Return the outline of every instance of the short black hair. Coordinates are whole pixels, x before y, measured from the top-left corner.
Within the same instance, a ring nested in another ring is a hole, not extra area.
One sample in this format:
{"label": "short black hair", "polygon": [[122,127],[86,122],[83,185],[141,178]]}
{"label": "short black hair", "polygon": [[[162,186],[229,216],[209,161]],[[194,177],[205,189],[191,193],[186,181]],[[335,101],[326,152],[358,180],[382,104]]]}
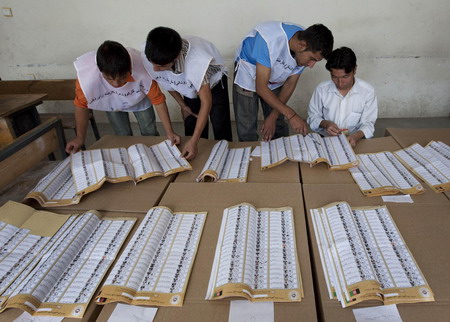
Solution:
{"label": "short black hair", "polygon": [[150,31],[147,38],[145,49],[145,54],[148,60],[153,63],[159,65],[164,65],[168,64],[172,62],[177,58],[181,51],[182,47],[182,39],[178,32],[170,28],[160,26]]}
{"label": "short black hair", "polygon": [[305,41],[307,45],[306,50],[314,52],[320,52],[324,59],[328,59],[333,49],[334,39],[331,31],[327,27],[322,24],[315,24],[302,31],[299,34],[299,39]]}
{"label": "short black hair", "polygon": [[336,49],[331,53],[330,57],[327,61],[326,68],[329,72],[332,69],[344,69],[346,73],[349,73],[355,69],[357,65],[357,61],[356,56],[352,49],[345,47],[341,47]]}
{"label": "short black hair", "polygon": [[114,41],[107,40],[101,44],[97,51],[96,57],[97,65],[100,71],[105,74],[113,78],[125,76],[128,72],[131,72],[131,59],[129,54],[125,47],[119,43]]}

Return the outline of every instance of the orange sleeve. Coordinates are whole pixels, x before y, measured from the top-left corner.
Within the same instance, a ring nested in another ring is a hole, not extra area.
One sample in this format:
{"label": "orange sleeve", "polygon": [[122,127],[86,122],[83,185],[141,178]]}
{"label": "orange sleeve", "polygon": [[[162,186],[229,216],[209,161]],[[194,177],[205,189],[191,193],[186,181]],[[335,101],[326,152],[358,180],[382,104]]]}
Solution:
{"label": "orange sleeve", "polygon": [[75,106],[82,108],[88,108],[87,100],[82,90],[78,78],[76,81],[75,96],[75,98],[73,102]]}
{"label": "orange sleeve", "polygon": [[153,105],[157,105],[165,102],[165,96],[160,89],[156,81],[152,80],[152,83],[149,91],[147,95]]}

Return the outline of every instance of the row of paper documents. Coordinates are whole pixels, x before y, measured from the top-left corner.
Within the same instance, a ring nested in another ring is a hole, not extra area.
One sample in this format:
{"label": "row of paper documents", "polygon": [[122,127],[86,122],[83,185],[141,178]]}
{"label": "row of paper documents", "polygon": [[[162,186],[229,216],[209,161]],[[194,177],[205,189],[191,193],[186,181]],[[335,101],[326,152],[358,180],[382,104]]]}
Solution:
{"label": "row of paper documents", "polygon": [[392,153],[388,152],[361,154],[357,155],[359,163],[358,167],[348,169],[364,195],[371,196],[378,196],[391,194],[395,194],[401,192],[405,194],[416,194],[424,192],[424,189],[420,182],[413,176],[410,170],[430,186],[436,192],[441,192],[450,190],[450,147],[442,142],[431,141],[425,148],[417,143],[407,148]]}
{"label": "row of paper documents", "polygon": [[338,299],[344,308],[367,300],[378,300],[386,304],[426,302],[434,301],[434,295],[401,235],[388,210],[385,206],[352,208],[345,202],[338,202],[316,209],[311,209],[311,215],[317,244],[330,299]]}
{"label": "row of paper documents", "polygon": [[[83,317],[90,301],[113,262],[116,262],[94,299],[100,305],[118,301],[134,305],[177,306],[183,305],[189,279],[206,219],[206,212],[182,212],[172,213],[170,209],[163,207],[155,207],[149,210],[142,220],[119,258],[115,261],[121,248],[136,222],[136,218],[128,217],[103,218],[97,211],[89,211],[79,215],[62,215],[41,211],[13,202],[9,202],[0,208],[0,313],[9,308],[21,309],[34,316]],[[303,290],[297,254],[292,208],[266,209],[256,209],[247,203],[225,209],[208,291],[207,299],[218,299],[231,296],[241,296],[253,301],[272,301],[285,302],[300,301],[303,296]]]}
{"label": "row of paper documents", "polygon": [[[168,139],[158,144],[148,147],[142,144],[133,145],[128,148],[99,149],[78,152],[65,159],[37,184],[37,186],[25,197],[37,200],[43,207],[61,206],[79,203],[82,196],[99,189],[106,182],[117,183],[127,181],[139,182],[146,179],[157,176],[166,176],[188,170],[192,170],[191,165],[185,159],[180,156],[180,152],[176,146],[171,144]],[[323,138],[317,134],[309,134],[305,136],[297,135],[268,142],[261,142],[262,153],[261,162],[261,170],[276,166],[289,159],[294,161],[307,162],[313,165],[319,162],[327,162],[331,169],[344,169],[357,164],[355,155],[345,136]],[[223,140],[215,144],[205,165],[197,178],[198,182],[204,181],[223,182],[247,182],[250,159],[251,147],[229,149],[227,141]]]}
{"label": "row of paper documents", "polygon": [[[289,160],[308,163],[314,165],[320,162],[326,162],[331,170],[341,170],[348,169],[363,193],[368,196],[379,196],[399,193],[412,194],[422,193],[425,189],[409,171],[413,172],[429,185],[434,191],[439,192],[450,190],[450,147],[444,143],[432,141],[425,147],[415,144],[405,149],[394,152],[371,153],[355,155],[345,135],[324,138],[314,132],[305,136],[295,135],[261,143],[261,169],[268,169]],[[128,149],[122,148],[91,150],[79,152],[66,159],[41,180],[33,190],[25,197],[35,199],[44,207],[78,204],[84,194],[97,190],[106,181],[115,183],[132,180],[136,183],[155,176],[164,176],[192,169],[191,165],[181,156],[177,147],[167,140],[150,147],[140,144],[132,145]],[[227,141],[223,140],[215,144],[199,176],[196,181],[239,182],[246,182],[249,168],[251,147],[229,149]]]}

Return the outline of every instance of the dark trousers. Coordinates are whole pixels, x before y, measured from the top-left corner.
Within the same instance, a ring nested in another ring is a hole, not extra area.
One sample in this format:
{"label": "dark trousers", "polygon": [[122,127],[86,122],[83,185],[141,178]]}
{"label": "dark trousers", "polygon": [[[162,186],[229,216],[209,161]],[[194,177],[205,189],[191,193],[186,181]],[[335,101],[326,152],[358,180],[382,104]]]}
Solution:
{"label": "dark trousers", "polygon": [[[230,114],[230,106],[227,81],[226,75],[223,75],[222,79],[211,89],[212,97],[212,106],[209,117],[212,125],[215,140],[220,140],[224,139],[228,141],[232,141],[232,136]],[[197,118],[190,115],[184,120],[185,132],[185,136],[192,136],[196,125]],[[193,113],[198,114],[200,109],[201,103],[199,98],[192,99],[190,98],[184,97],[184,101],[188,107],[189,106]],[[209,123],[208,121],[201,135],[201,138],[208,138],[209,130]]]}

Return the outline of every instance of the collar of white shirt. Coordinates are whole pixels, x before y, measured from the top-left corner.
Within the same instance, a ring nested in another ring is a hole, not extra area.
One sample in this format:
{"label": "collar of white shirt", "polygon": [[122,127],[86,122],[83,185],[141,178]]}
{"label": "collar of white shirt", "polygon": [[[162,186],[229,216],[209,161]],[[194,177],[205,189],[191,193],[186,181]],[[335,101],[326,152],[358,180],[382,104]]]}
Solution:
{"label": "collar of white shirt", "polygon": [[[345,96],[359,93],[360,89],[360,83],[359,79],[355,77],[355,83],[347,94],[347,95]],[[329,87],[328,88],[328,92],[331,93],[335,93],[340,96],[342,96],[342,95],[337,88],[333,81],[330,81]]]}

